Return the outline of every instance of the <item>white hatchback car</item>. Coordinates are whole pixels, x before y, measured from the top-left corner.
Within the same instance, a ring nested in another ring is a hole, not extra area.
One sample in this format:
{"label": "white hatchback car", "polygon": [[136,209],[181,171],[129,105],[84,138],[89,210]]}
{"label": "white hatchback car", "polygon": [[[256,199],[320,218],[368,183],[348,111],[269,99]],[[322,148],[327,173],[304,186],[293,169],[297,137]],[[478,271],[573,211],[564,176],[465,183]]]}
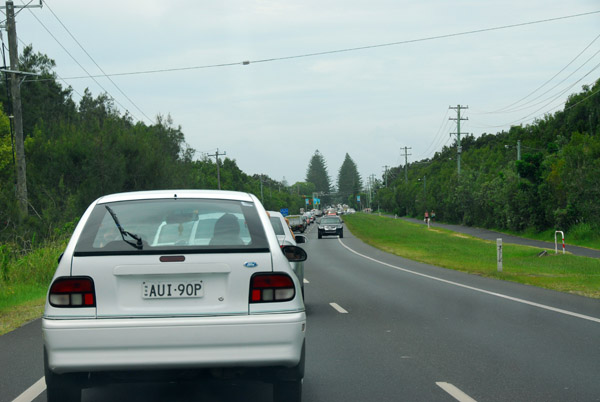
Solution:
{"label": "white hatchback car", "polygon": [[274,401],[300,401],[304,374],[306,318],[300,283],[289,263],[305,261],[306,252],[294,245],[281,247],[264,208],[256,197],[247,193],[205,190],[166,190],[109,195],[96,200],[83,215],[59,263],[50,287],[43,317],[44,359],[48,401],[81,401],[81,389],[115,381],[138,381],[145,378],[169,380],[242,376],[273,382]]}
{"label": "white hatchback car", "polygon": [[[268,211],[271,223],[279,241],[280,246],[283,247],[288,245],[297,246],[297,244],[306,243],[306,236],[299,234],[294,234],[288,224],[284,216],[280,212],[274,211]],[[304,299],[304,261],[298,262],[291,262],[291,266],[301,284],[301,290]]]}

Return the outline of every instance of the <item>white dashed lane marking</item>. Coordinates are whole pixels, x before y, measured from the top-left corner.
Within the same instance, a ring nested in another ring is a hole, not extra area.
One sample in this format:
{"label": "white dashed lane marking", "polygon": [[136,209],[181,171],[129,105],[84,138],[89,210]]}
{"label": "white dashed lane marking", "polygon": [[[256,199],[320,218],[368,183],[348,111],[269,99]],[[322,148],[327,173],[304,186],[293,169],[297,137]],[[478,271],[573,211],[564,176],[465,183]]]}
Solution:
{"label": "white dashed lane marking", "polygon": [[46,388],[45,378],[42,377],[34,384],[15,399],[14,398],[13,402],[31,402],[41,394]]}
{"label": "white dashed lane marking", "polygon": [[445,382],[436,382],[436,384],[446,392],[457,400],[461,402],[476,402],[476,400],[472,398],[468,395],[452,384]]}
{"label": "white dashed lane marking", "polygon": [[330,305],[332,307],[337,311],[342,314],[346,314],[349,312],[347,311],[336,303],[331,302]]}

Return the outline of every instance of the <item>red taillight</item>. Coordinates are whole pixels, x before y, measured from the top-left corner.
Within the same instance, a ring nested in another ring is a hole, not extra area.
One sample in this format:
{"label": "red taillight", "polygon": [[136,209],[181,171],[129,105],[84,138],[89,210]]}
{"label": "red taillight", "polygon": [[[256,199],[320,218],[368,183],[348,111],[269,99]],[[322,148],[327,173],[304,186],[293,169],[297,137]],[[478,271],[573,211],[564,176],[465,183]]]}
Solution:
{"label": "red taillight", "polygon": [[259,274],[255,275],[251,278],[250,303],[273,302],[279,302],[292,300],[295,296],[295,286],[293,281],[289,275],[282,273],[277,273],[275,274]]}
{"label": "red taillight", "polygon": [[93,282],[91,278],[83,277],[69,277],[67,278],[59,278],[55,280],[50,289],[49,296],[49,301],[52,306],[57,307],[95,307],[95,292]]}

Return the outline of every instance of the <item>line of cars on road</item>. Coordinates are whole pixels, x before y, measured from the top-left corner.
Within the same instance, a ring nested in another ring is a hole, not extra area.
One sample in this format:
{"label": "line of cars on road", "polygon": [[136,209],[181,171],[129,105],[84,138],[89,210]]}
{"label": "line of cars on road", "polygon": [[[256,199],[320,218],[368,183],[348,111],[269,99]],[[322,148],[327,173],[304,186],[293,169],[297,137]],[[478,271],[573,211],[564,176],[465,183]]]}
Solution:
{"label": "line of cars on road", "polygon": [[310,223],[316,222],[318,226],[317,232],[319,240],[324,236],[337,235],[339,238],[343,238],[343,221],[339,215],[339,211],[331,207],[325,215],[320,211],[315,210],[308,212],[306,212],[302,215],[293,215],[286,217],[288,220],[292,231],[297,232],[304,233]]}
{"label": "line of cars on road", "polygon": [[[295,247],[298,244],[306,243],[306,236],[299,234],[294,234],[286,218],[280,212],[274,211],[268,211],[269,218],[279,241],[280,246],[282,247],[290,245]],[[304,298],[304,261],[294,261],[289,263],[300,281],[302,294]]]}

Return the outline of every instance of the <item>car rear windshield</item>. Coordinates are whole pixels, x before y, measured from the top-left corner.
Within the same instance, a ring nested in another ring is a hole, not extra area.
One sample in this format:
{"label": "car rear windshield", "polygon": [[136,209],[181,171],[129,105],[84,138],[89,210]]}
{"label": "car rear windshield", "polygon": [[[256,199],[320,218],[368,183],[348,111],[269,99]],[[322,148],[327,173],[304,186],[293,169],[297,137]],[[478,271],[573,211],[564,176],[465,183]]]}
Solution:
{"label": "car rear windshield", "polygon": [[90,216],[76,245],[75,255],[182,253],[191,252],[221,252],[225,250],[245,252],[268,250],[268,244],[264,230],[254,203],[238,201],[205,199],[163,199],[159,200],[148,200],[126,201],[96,205]]}
{"label": "car rear windshield", "polygon": [[339,224],[341,220],[337,217],[325,217],[321,219],[321,224]]}
{"label": "car rear windshield", "polygon": [[276,234],[277,235],[285,235],[285,234],[282,222],[280,221],[282,220],[277,217],[270,217],[270,220]]}

